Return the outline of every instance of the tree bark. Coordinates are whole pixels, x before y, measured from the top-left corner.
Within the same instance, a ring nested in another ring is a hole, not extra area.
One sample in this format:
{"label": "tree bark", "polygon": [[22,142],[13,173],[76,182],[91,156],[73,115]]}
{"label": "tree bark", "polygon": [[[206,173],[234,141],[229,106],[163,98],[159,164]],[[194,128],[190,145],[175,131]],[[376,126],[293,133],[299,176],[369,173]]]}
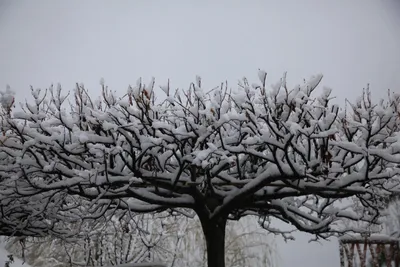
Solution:
{"label": "tree bark", "polygon": [[227,219],[225,218],[220,218],[211,220],[207,218],[200,218],[201,223],[206,242],[207,256],[208,267],[225,267],[225,230]]}

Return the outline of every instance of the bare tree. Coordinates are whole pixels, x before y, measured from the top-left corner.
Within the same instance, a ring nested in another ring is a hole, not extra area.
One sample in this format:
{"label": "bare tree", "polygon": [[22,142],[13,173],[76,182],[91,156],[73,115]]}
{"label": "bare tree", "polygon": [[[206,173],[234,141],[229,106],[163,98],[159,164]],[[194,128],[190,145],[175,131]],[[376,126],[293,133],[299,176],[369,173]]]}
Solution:
{"label": "bare tree", "polygon": [[86,237],[71,242],[67,240],[50,236],[38,238],[34,237],[25,238],[23,242],[18,242],[19,238],[11,238],[6,248],[12,253],[19,257],[23,257],[31,266],[57,266],[61,267],[76,266],[113,266],[128,263],[135,263],[147,261],[155,262],[165,261],[173,256],[173,251],[168,251],[162,248],[172,235],[176,236],[176,232],[166,229],[164,220],[160,218],[163,214],[157,215],[146,214],[134,216],[136,218],[122,217],[119,218],[115,217],[108,220],[98,220],[87,222],[80,226],[81,234],[86,232]]}
{"label": "bare tree", "polygon": [[[316,76],[289,91],[285,77],[269,91],[266,87],[266,72],[259,71],[260,82],[250,85],[247,79],[240,80],[238,90],[230,90],[226,83],[211,90],[203,89],[200,77],[186,90],[172,91],[169,85],[160,87],[166,94],[165,101],[157,100],[153,79],[147,87],[139,81],[135,87],[129,87],[127,94],[119,98],[102,83],[102,97],[95,102],[82,85],[78,85],[73,96],[75,103],[67,105],[67,96],[62,96],[60,88],[45,91],[33,90],[34,103],[25,103],[22,111],[2,118],[5,131],[0,151],[7,160],[1,163],[0,172],[2,180],[0,188],[1,200],[11,210],[15,208],[11,201],[18,199],[29,204],[33,215],[58,223],[64,218],[73,221],[101,218],[107,214],[160,212],[169,210],[181,213],[194,212],[199,218],[206,242],[208,267],[225,267],[225,229],[228,220],[236,220],[249,215],[258,215],[263,228],[273,232],[283,232],[271,227],[272,218],[291,224],[299,230],[324,238],[349,231],[364,231],[353,227],[340,227],[342,219],[377,223],[380,209],[384,204],[384,199],[397,189],[400,158],[398,142],[399,110],[400,97],[391,93],[386,101],[373,104],[368,90],[353,104],[349,102],[343,111],[331,103],[331,89],[324,88],[318,97],[314,96],[323,75]],[[29,222],[36,222],[35,217],[26,216]],[[11,215],[5,214],[10,221],[17,221]],[[340,203],[344,199],[349,200],[347,205]]]}

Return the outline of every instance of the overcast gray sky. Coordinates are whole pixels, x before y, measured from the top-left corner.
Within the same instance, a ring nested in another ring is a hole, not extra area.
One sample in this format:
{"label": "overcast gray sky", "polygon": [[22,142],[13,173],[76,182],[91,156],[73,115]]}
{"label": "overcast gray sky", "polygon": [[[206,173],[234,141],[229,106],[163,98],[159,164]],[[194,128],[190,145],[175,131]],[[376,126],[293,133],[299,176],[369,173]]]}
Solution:
{"label": "overcast gray sky", "polygon": [[[102,76],[111,88],[124,93],[128,85],[135,83],[139,76],[148,81],[151,76],[155,76],[158,83],[165,83],[169,77],[174,87],[188,86],[197,74],[203,77],[204,84],[214,86],[226,80],[233,86],[243,76],[256,80],[258,67],[269,72],[269,84],[278,81],[284,71],[288,71],[289,84],[295,85],[316,72],[325,74],[323,84],[333,88],[333,94],[342,99],[346,96],[353,100],[369,82],[374,96],[384,96],[388,88],[400,93],[400,2],[396,0],[344,0],[222,1],[122,1],[0,0],[0,90],[4,90],[7,83],[17,92],[17,101],[23,101],[29,92],[29,85],[42,88],[60,82],[66,91],[72,89],[75,82],[82,82],[95,93],[99,92],[99,81]],[[335,240],[329,243],[307,245],[307,236],[301,234],[297,241],[285,244],[279,240],[279,250],[282,266],[333,267],[339,266],[338,244]]]}

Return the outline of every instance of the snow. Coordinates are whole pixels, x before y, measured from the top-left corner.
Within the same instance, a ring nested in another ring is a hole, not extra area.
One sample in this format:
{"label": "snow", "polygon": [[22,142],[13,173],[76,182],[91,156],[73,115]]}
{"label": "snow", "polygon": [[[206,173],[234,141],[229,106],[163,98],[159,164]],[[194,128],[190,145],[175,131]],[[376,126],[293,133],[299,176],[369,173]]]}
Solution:
{"label": "snow", "polygon": [[[373,234],[367,238],[369,239],[367,240],[376,241],[395,241],[399,242],[400,240],[397,238],[393,237],[383,234]],[[346,235],[344,236],[339,238],[340,241],[365,241],[365,237],[358,235]]]}
{"label": "snow", "polygon": [[10,86],[7,86],[5,91],[0,91],[0,104],[2,108],[6,110],[11,107],[14,101],[15,91],[10,88]]}

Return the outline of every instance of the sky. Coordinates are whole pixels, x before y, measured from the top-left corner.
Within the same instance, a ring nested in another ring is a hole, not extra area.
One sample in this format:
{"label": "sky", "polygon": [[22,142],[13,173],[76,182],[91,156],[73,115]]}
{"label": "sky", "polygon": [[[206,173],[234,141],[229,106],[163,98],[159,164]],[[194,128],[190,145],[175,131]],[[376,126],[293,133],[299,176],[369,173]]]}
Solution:
{"label": "sky", "polygon": [[[200,74],[205,86],[213,87],[226,80],[230,86],[235,86],[244,75],[251,81],[256,81],[258,68],[268,71],[268,84],[276,83],[287,70],[288,85],[294,85],[315,74],[324,73],[323,85],[333,88],[333,93],[341,104],[345,98],[355,99],[369,83],[375,99],[385,96],[388,89],[400,93],[400,0],[377,1],[373,0],[315,0],[189,1],[150,1],[138,0],[134,1],[22,0],[0,0],[0,91],[5,90],[7,83],[17,92],[16,102],[29,100],[30,84],[35,88],[46,88],[53,84],[61,83],[65,91],[72,90],[76,82],[83,83],[94,95],[99,93],[99,82],[102,77],[110,88],[124,95],[129,84],[134,84],[139,77],[148,82],[153,75],[157,84],[165,84],[169,78],[173,87],[186,87]],[[281,266],[339,267],[338,241],[308,244],[309,235],[297,234],[297,241],[286,243],[278,239],[278,249]]]}
{"label": "sky", "polygon": [[[6,262],[9,262],[10,260],[8,257],[8,255],[10,255],[5,248],[4,249],[5,244],[3,240],[0,240],[0,266],[5,266]],[[13,257],[14,262],[10,264],[10,267],[31,267],[27,263],[17,258]]]}

